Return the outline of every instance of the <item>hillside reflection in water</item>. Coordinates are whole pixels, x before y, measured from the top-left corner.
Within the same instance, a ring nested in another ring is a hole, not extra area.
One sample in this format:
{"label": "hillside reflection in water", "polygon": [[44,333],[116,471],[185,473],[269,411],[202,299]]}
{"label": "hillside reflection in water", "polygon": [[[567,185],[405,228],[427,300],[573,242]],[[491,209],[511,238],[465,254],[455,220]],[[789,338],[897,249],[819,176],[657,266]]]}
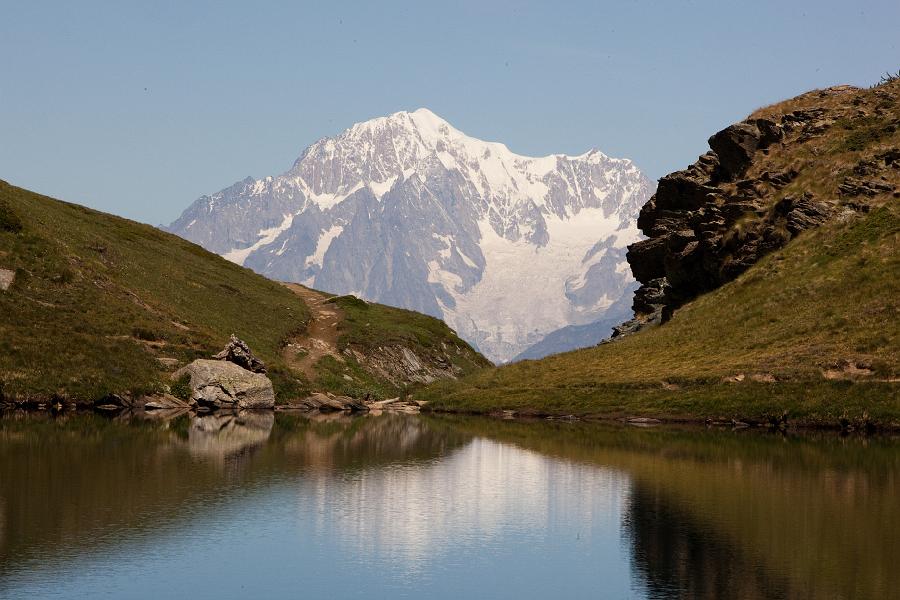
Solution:
{"label": "hillside reflection in water", "polygon": [[6,414],[0,423],[0,597],[156,597],[235,598],[249,595],[329,597],[598,597],[897,598],[900,533],[897,442],[888,438],[791,437],[726,431],[639,429],[575,423],[526,423],[483,419],[394,415],[356,417],[244,413],[203,416],[171,414],[164,418]]}

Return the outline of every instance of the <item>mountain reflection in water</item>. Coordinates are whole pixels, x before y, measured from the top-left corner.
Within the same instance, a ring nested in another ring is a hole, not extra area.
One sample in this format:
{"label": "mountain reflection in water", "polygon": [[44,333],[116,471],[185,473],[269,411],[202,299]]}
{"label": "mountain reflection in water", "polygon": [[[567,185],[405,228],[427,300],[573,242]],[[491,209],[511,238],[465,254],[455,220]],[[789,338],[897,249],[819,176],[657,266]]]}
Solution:
{"label": "mountain reflection in water", "polygon": [[887,438],[792,437],[723,431],[624,428],[578,423],[515,422],[461,417],[308,415],[243,412],[233,414],[100,417],[86,414],[61,416],[6,414],[0,422],[0,597],[246,597],[250,591],[261,596],[541,597],[680,598],[898,598],[900,537],[897,441]]}

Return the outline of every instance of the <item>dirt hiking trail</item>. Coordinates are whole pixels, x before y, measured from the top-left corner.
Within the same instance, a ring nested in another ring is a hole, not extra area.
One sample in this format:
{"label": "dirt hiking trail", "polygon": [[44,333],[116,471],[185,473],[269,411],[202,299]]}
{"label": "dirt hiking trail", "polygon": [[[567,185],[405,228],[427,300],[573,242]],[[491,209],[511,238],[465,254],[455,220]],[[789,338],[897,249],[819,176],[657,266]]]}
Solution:
{"label": "dirt hiking trail", "polygon": [[311,318],[307,331],[302,335],[292,338],[285,347],[283,356],[288,366],[301,372],[312,382],[316,381],[317,374],[315,368],[316,363],[325,356],[331,356],[338,360],[343,361],[337,349],[337,343],[339,336],[338,327],[343,318],[343,313],[335,304],[327,303],[328,296],[298,284],[286,283],[285,286],[301,297],[310,310]]}

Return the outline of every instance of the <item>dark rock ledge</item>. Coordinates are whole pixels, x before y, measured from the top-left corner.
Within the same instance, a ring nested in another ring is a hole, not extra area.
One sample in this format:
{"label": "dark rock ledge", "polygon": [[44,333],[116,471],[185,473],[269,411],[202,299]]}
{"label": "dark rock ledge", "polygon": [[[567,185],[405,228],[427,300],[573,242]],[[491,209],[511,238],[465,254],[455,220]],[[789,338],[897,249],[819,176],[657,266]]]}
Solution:
{"label": "dark rock ledge", "polygon": [[[701,294],[712,290],[737,277],[766,254],[782,247],[802,231],[819,226],[839,211],[837,199],[820,199],[809,193],[785,196],[773,203],[777,193],[799,175],[793,168],[782,172],[764,172],[753,178],[745,178],[748,169],[776,144],[799,144],[823,134],[836,122],[824,109],[796,110],[781,117],[779,122],[766,119],[751,119],[730,126],[709,138],[710,150],[686,169],[661,178],[656,193],[641,210],[637,225],[648,238],[629,246],[627,258],[635,277],[641,284],[633,299],[634,319],[614,328],[613,339],[668,320],[675,309]],[[884,178],[875,180],[871,176],[900,162],[900,152],[892,151],[859,165],[855,172],[859,177],[850,177],[840,186],[839,193],[843,198],[841,209],[867,210],[864,203],[847,202],[847,197],[867,197],[895,190]]]}

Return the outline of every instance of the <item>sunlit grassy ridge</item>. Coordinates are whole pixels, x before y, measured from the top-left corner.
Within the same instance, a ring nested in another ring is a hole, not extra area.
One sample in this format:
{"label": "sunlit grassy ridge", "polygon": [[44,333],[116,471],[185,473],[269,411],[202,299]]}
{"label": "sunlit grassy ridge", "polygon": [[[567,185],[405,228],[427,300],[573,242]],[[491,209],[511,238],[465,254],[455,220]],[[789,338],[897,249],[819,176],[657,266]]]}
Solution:
{"label": "sunlit grassy ridge", "polygon": [[383,345],[400,344],[418,348],[426,352],[437,348],[442,345],[451,344],[466,352],[466,359],[459,362],[461,368],[471,370],[473,363],[483,366],[489,363],[480,355],[475,356],[469,345],[442,321],[413,311],[366,302],[353,296],[334,296],[328,301],[342,309],[345,317],[341,324],[340,346],[373,349]]}
{"label": "sunlit grassy ridge", "polygon": [[232,332],[240,336],[271,366],[277,387],[287,390],[297,382],[283,370],[278,351],[283,338],[305,326],[309,314],[303,302],[289,290],[173,235],[148,226],[72,204],[58,201],[0,182],[0,217],[3,223],[16,222],[18,227],[0,226],[0,267],[17,272],[11,289],[0,293],[0,383],[4,397],[44,399],[56,397],[87,401],[112,393],[157,391],[167,375],[157,357],[169,357],[184,362],[220,350]]}
{"label": "sunlit grassy ridge", "polygon": [[[441,320],[413,311],[367,302],[353,296],[334,296],[327,301],[339,308],[343,316],[338,329],[340,335],[337,345],[340,350],[351,349],[366,355],[376,355],[385,347],[401,347],[409,349],[420,359],[433,364],[449,361],[460,375],[468,375],[492,364],[476,351]],[[376,400],[397,396],[408,391],[406,386],[397,385],[364,368],[353,356],[344,356],[342,362],[326,356],[316,364],[319,374],[317,382],[326,388],[355,397],[363,397],[367,394]]]}
{"label": "sunlit grassy ridge", "polygon": [[[764,419],[787,412],[790,419],[822,424],[867,420],[900,426],[900,355],[900,201],[889,191],[863,199],[867,206],[800,235],[779,252],[768,255],[738,279],[686,305],[665,325],[607,345],[481,372],[455,383],[437,382],[418,396],[439,410],[487,412],[506,409],[532,413],[619,416],[636,415],[689,419],[720,418]],[[826,98],[812,93],[759,111],[753,116],[768,116],[824,103],[847,102],[855,116],[831,126],[823,135],[801,145],[772,148],[765,158],[768,168],[795,168],[800,174],[771,201],[809,191],[819,198],[839,198],[849,206],[861,198],[841,198],[838,187],[862,161],[900,148],[900,83]],[[895,165],[870,178],[898,184],[900,170]],[[868,107],[872,114],[856,114],[859,106]],[[750,174],[764,167],[753,166]]]}
{"label": "sunlit grassy ridge", "polygon": [[[0,181],[0,269],[15,271],[15,281],[8,291],[0,291],[0,400],[46,401],[55,398],[87,403],[113,393],[151,393],[165,390],[172,368],[219,351],[233,332],[246,341],[267,365],[280,404],[303,396],[314,390],[380,397],[399,394],[403,390],[377,373],[364,370],[351,356],[339,361],[330,358],[318,367],[320,376],[313,382],[284,362],[284,342],[303,333],[312,315],[300,296],[284,286],[247,270],[180,238],[149,226],[36,194]],[[398,343],[410,349],[422,359],[447,358],[465,374],[489,364],[441,321],[428,316],[342,296],[333,300],[346,316],[340,327],[341,346],[367,352]]]}

